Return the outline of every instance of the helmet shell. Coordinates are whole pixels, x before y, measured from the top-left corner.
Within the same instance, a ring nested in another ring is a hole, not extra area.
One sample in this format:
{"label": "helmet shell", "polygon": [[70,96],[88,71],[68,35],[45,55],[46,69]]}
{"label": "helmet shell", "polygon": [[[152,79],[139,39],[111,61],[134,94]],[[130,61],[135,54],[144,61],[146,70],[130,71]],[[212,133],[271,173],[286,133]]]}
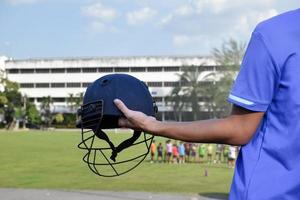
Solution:
{"label": "helmet shell", "polygon": [[[92,104],[99,101],[103,101],[103,108],[102,119],[100,123],[100,128],[104,129],[107,128],[118,128],[118,120],[123,114],[115,105],[113,101],[114,99],[118,99],[122,100],[129,109],[142,112],[147,115],[151,116],[155,116],[155,110],[153,104],[154,103],[151,95],[145,83],[134,77],[130,75],[124,74],[110,74],[102,77],[93,82],[86,90],[83,100],[83,105]],[[89,113],[89,118],[93,118],[93,113]]]}

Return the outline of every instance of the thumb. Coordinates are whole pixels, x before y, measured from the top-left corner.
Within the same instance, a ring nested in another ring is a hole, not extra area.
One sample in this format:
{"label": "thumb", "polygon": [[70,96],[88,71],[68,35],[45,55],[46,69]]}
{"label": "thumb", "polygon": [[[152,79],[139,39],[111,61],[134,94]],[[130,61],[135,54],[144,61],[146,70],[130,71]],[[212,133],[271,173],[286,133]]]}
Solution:
{"label": "thumb", "polygon": [[114,103],[121,112],[127,117],[129,112],[130,112],[130,111],[122,101],[118,99],[116,99],[115,98]]}

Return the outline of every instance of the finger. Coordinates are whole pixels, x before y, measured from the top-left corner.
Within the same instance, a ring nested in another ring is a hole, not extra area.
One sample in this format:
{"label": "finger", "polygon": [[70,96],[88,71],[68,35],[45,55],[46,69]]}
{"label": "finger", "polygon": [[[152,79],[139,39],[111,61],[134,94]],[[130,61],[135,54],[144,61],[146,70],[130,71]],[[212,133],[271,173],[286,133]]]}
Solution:
{"label": "finger", "polygon": [[118,99],[116,99],[115,98],[114,103],[121,112],[127,117],[129,112],[130,112],[130,111],[122,101]]}

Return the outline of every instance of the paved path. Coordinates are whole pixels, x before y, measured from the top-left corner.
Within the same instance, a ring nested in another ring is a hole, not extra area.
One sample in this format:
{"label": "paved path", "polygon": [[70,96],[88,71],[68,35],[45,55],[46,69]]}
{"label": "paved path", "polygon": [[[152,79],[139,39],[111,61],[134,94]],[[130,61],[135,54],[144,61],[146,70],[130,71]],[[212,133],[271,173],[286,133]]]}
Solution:
{"label": "paved path", "polygon": [[118,192],[96,191],[78,191],[56,190],[44,190],[34,189],[10,189],[0,188],[0,200],[150,200],[154,199],[161,200],[217,200],[211,198],[196,196],[198,195],[192,196],[187,196],[171,194],[162,194],[143,192]]}

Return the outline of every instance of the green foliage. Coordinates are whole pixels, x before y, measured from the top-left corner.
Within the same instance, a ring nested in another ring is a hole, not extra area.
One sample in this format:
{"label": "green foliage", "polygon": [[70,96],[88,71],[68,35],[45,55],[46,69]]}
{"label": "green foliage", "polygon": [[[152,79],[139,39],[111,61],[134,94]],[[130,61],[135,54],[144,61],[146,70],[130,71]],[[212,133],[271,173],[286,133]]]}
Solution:
{"label": "green foliage", "polygon": [[193,120],[195,120],[199,119],[200,107],[198,100],[203,94],[205,92],[199,83],[200,73],[195,66],[184,66],[186,67],[182,67],[183,71],[183,73],[179,74],[177,74],[179,78],[179,85],[173,88],[173,89],[170,96],[167,100],[167,103],[173,105],[174,112],[175,118],[176,120],[180,118],[181,112],[185,109],[191,108],[193,113]]}
{"label": "green foliage", "polygon": [[76,124],[76,115],[72,113],[64,113],[64,119],[63,124],[68,128],[74,128]]}
{"label": "green foliage", "polygon": [[29,124],[39,125],[41,122],[41,118],[40,114],[37,109],[35,105],[29,102],[28,102],[26,106],[26,112],[27,120]]}
{"label": "green foliage", "polygon": [[67,99],[67,104],[69,107],[72,113],[75,113],[80,106],[81,106],[83,98],[83,93],[79,93],[75,95],[70,93],[68,98]]}
{"label": "green foliage", "polygon": [[57,114],[56,114],[54,118],[55,122],[59,124],[63,122],[64,120],[63,114],[59,113]]}
{"label": "green foliage", "polygon": [[209,109],[213,115],[212,117],[215,118],[227,116],[230,112],[231,106],[226,100],[236,75],[241,63],[243,56],[245,52],[246,44],[242,42],[239,42],[231,38],[227,41],[224,42],[220,48],[214,48],[212,52],[212,56],[220,68],[220,72],[215,72],[211,74],[211,78],[215,80],[220,79],[209,88],[211,99],[209,103],[207,104]]}
{"label": "green foliage", "polygon": [[45,97],[43,97],[41,105],[41,118],[42,122],[46,127],[50,127],[50,125],[52,121],[51,105],[53,104],[52,98],[49,96]]}
{"label": "green foliage", "polygon": [[4,104],[5,106],[8,102],[8,101],[7,97],[3,94],[1,94],[0,97],[0,107],[4,107]]}
{"label": "green foliage", "polygon": [[5,120],[7,124],[7,128],[13,128],[14,124],[15,117],[19,118],[23,115],[21,107],[22,107],[22,96],[20,92],[19,91],[19,85],[15,82],[9,81],[8,79],[1,77],[1,83],[4,87],[4,91],[0,93],[0,102],[1,112],[5,112],[4,113]]}

